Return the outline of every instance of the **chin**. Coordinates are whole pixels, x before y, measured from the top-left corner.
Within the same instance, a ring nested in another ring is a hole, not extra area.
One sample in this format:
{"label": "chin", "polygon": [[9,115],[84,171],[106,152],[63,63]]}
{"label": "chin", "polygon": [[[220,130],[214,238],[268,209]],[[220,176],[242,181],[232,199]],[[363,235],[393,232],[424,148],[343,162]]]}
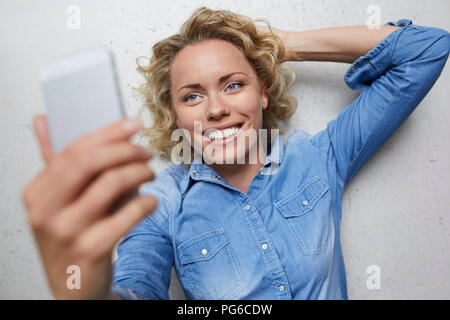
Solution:
{"label": "chin", "polygon": [[[224,165],[241,164],[247,164],[247,162],[256,163],[256,158],[252,158],[249,154],[249,150],[254,150],[256,154],[256,149],[252,147],[256,144],[252,143],[250,147],[246,144],[240,144],[237,148],[233,146],[229,146],[227,149],[223,149],[222,153],[219,148],[214,149],[212,157],[210,152],[203,150],[203,157],[204,161],[208,164]],[[246,159],[248,154],[248,162]]]}
{"label": "chin", "polygon": [[245,156],[246,152],[238,152],[237,150],[233,150],[233,148],[229,148],[222,152],[218,151],[221,149],[215,149],[212,157],[208,152],[203,152],[203,157],[204,161],[208,164],[223,165],[228,165],[240,163],[244,163],[245,159]]}

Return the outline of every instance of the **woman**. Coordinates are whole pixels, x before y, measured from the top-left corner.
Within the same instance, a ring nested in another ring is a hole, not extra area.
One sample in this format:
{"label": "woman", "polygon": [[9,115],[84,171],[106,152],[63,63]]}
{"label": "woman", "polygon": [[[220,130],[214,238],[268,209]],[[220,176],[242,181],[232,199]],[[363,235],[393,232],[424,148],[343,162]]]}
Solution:
{"label": "woman", "polygon": [[[45,117],[36,117],[35,128],[47,166],[24,191],[24,198],[52,291],[56,298],[94,298],[167,299],[171,270],[173,265],[188,299],[347,299],[344,263],[340,243],[341,200],[344,188],[364,164],[401,125],[430,90],[442,71],[450,51],[450,34],[442,29],[414,25],[411,20],[400,20],[372,30],[364,26],[332,28],[300,32],[291,32],[254,26],[252,19],[226,11],[216,11],[203,7],[195,11],[177,34],[155,44],[150,64],[138,68],[147,80],[141,88],[154,121],[153,126],[145,131],[151,145],[166,159],[173,158],[179,140],[170,138],[178,128],[189,142],[191,150],[184,148],[181,153],[184,163],[173,164],[155,177],[145,163],[152,157],[145,149],[131,144],[128,139],[142,127],[138,122],[131,120],[116,123],[81,138],[57,156],[51,152]],[[246,144],[246,134],[266,129],[276,129],[281,119],[290,117],[296,109],[296,101],[288,92],[295,75],[280,63],[288,61],[328,61],[353,63],[345,75],[346,84],[362,93],[321,131],[313,136],[303,130],[295,130],[285,141],[272,130],[268,136],[250,135]],[[66,269],[70,265],[80,266],[81,289],[68,290]],[[139,185],[148,180],[155,180],[144,185],[140,197],[127,198]],[[111,253],[120,238],[117,260],[111,265]],[[283,71],[293,76],[288,83]]]}

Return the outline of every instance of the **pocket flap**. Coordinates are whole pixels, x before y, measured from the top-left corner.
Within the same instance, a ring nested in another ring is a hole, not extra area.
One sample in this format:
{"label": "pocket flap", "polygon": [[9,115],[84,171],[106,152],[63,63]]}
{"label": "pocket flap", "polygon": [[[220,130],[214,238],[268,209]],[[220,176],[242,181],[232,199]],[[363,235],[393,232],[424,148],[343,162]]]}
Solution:
{"label": "pocket flap", "polygon": [[321,180],[319,176],[315,176],[303,184],[298,191],[297,191],[283,199],[274,203],[274,205],[285,217],[289,217],[298,216],[305,214],[311,210],[322,196],[326,193],[329,188],[329,186]]}
{"label": "pocket flap", "polygon": [[183,265],[194,262],[210,260],[216,253],[230,242],[228,237],[223,228],[217,229],[200,234],[182,242],[177,248],[180,260]]}

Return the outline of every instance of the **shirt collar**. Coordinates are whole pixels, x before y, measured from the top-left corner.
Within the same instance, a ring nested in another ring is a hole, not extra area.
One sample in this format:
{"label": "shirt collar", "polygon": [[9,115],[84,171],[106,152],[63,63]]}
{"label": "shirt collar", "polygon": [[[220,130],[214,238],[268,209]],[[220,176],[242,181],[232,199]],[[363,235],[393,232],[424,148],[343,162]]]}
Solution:
{"label": "shirt collar", "polygon": [[284,145],[283,136],[277,135],[275,140],[269,153],[266,158],[265,162],[264,167],[268,166],[271,162],[274,162],[280,165],[283,158],[284,149]]}
{"label": "shirt collar", "polygon": [[[266,158],[265,162],[263,166],[260,170],[262,174],[273,174],[274,170],[270,171],[267,169],[278,168],[283,158],[284,150],[284,145],[283,136],[279,135],[276,135],[274,141]],[[188,170],[188,176],[189,180],[199,180],[221,181],[220,175],[219,178],[217,172],[205,163],[198,159],[194,159]],[[185,184],[186,189],[189,185],[189,182]]]}

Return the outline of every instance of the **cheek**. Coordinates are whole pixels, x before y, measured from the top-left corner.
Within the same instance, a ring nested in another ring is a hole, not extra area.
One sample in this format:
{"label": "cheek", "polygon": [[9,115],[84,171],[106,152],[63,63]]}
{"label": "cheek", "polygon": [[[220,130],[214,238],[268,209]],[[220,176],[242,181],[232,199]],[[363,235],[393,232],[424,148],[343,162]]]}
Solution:
{"label": "cheek", "polygon": [[197,115],[197,114],[196,110],[192,109],[188,109],[186,108],[182,110],[184,111],[178,111],[177,114],[177,123],[178,127],[183,128],[190,130],[190,131],[194,129],[194,121],[199,120],[201,120],[201,113]]}
{"label": "cheek", "polygon": [[234,104],[239,112],[243,114],[245,114],[249,116],[258,116],[261,112],[261,107],[260,105],[261,103],[257,96],[253,95],[245,95],[238,97],[237,98],[234,102]]}

